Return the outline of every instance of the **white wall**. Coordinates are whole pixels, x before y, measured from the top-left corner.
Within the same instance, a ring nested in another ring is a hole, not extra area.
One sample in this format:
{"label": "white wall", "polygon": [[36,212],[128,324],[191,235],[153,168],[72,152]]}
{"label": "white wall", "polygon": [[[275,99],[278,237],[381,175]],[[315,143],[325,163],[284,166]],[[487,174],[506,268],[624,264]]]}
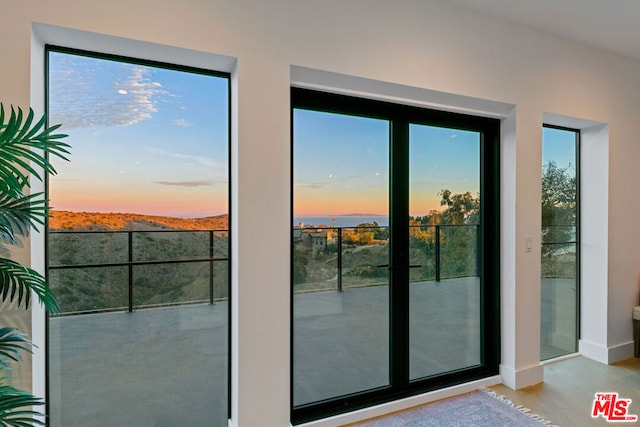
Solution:
{"label": "white wall", "polygon": [[[595,219],[593,263],[601,263],[590,284],[607,298],[592,299],[582,314],[592,356],[608,363],[631,355],[631,307],[637,304],[640,257],[635,244],[640,226],[634,215],[640,210],[640,198],[628,193],[639,177],[640,144],[635,144],[640,131],[640,64],[497,20],[441,0],[350,0],[301,1],[297,0],[122,0],[98,1],[76,0],[21,0],[3,8],[0,51],[1,65],[0,100],[6,104],[38,103],[40,81],[31,77],[32,68],[40,65],[31,59],[32,26],[35,22],[227,56],[238,60],[234,71],[236,132],[233,153],[234,255],[233,264],[234,319],[233,426],[283,426],[289,423],[289,211],[290,191],[289,90],[293,65],[399,85],[444,92],[516,106],[504,115],[503,202],[502,313],[504,382],[516,388],[540,381],[542,373],[538,363],[540,253],[523,250],[526,235],[539,245],[541,128],[545,112],[607,125],[608,156],[595,156],[591,167],[605,172],[605,199],[591,201],[609,210]],[[590,326],[593,319],[604,319],[605,324]],[[28,261],[27,250],[16,256]]]}

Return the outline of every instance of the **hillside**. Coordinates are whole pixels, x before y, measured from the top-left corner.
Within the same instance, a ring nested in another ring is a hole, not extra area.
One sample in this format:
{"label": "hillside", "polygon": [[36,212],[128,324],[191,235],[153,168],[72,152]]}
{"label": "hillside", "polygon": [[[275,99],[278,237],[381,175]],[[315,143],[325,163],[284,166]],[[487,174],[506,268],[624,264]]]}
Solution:
{"label": "hillside", "polygon": [[184,218],[126,213],[100,213],[60,211],[53,210],[50,212],[49,225],[51,230],[85,231],[114,230],[138,230],[147,231],[167,229],[196,230],[220,230],[228,228],[228,214],[201,218]]}

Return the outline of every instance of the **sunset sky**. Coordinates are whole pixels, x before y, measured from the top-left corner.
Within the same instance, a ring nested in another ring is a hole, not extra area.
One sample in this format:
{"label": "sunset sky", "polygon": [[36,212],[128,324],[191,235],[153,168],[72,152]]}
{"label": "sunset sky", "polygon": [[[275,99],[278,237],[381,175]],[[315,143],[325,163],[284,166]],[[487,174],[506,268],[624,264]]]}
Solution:
{"label": "sunset sky", "polygon": [[[388,215],[389,181],[389,122],[382,120],[297,109],[294,113],[294,217],[343,215],[356,213],[367,214]],[[479,191],[479,137],[478,133],[428,126],[410,125],[410,215],[424,215],[433,209],[440,209],[439,190],[448,189],[455,193],[471,192],[476,197]]]}
{"label": "sunset sky", "polygon": [[[228,213],[228,80],[220,77],[55,52],[51,52],[49,59],[49,123],[62,123],[72,149],[69,163],[54,161],[59,174],[50,179],[49,194],[53,209],[83,212],[109,212],[188,217],[200,217]],[[294,113],[294,217],[357,214],[388,215],[389,175],[389,123],[381,120],[296,109]],[[455,194],[469,191],[476,197],[479,191],[479,138],[477,133],[425,126],[410,125],[410,215],[418,216],[440,208],[438,192],[446,188]],[[553,157],[561,168],[571,164],[575,169],[574,137],[572,133],[544,128],[543,164]]]}
{"label": "sunset sky", "polygon": [[[389,122],[382,120],[307,110],[295,109],[294,117],[294,218],[307,217],[365,214],[389,215]],[[444,189],[450,189],[454,194],[468,192],[477,197],[480,191],[479,176],[480,141],[478,133],[430,126],[410,125],[410,162],[409,166],[410,186],[410,216],[423,216],[431,210],[442,210],[438,193]],[[543,165],[552,159],[561,168],[570,168],[575,174],[575,133],[551,128],[543,128]]]}
{"label": "sunset sky", "polygon": [[62,123],[64,132],[70,135],[67,141],[72,147],[69,163],[56,161],[57,175],[50,180],[50,198],[53,209],[92,212],[111,212],[190,217],[199,217],[228,213],[228,84],[225,78],[118,62],[51,51],[49,59],[49,116],[51,124]]}

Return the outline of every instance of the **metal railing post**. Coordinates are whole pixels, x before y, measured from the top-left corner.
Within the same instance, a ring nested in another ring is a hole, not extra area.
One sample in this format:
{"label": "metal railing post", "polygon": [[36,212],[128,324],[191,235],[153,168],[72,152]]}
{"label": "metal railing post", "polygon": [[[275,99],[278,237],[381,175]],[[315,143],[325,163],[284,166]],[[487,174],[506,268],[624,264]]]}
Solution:
{"label": "metal railing post", "polygon": [[342,275],[342,229],[340,226],[337,230],[338,241],[337,246],[337,284],[339,292],[343,292]]}
{"label": "metal railing post", "polygon": [[435,282],[439,282],[441,278],[440,264],[441,260],[440,253],[440,225],[436,225],[435,228]]}
{"label": "metal railing post", "polygon": [[480,226],[476,225],[476,274],[479,278],[480,277],[481,269],[481,245]]}
{"label": "metal railing post", "polygon": [[133,231],[128,231],[128,311],[129,313],[133,312],[133,251]]}
{"label": "metal railing post", "polygon": [[214,303],[214,260],[213,262],[214,254],[214,231],[210,229],[209,234],[209,246],[210,250],[209,252],[209,256],[211,260],[209,263],[209,301],[212,306]]}

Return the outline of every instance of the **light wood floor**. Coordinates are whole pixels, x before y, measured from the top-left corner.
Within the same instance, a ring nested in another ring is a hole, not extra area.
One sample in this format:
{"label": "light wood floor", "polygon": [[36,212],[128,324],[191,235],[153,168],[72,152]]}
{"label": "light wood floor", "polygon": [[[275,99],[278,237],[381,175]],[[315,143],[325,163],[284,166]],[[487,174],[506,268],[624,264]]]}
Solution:
{"label": "light wood floor", "polygon": [[640,420],[640,359],[633,358],[611,365],[605,365],[583,357],[576,357],[548,364],[544,368],[544,383],[515,391],[503,385],[499,385],[492,387],[497,393],[508,398],[516,405],[521,405],[546,418],[554,424],[563,427],[574,427],[609,425],[640,425],[640,421],[635,423],[609,423],[602,418],[593,419],[590,414],[596,392],[617,392],[620,398],[632,399],[628,414],[638,415]]}

